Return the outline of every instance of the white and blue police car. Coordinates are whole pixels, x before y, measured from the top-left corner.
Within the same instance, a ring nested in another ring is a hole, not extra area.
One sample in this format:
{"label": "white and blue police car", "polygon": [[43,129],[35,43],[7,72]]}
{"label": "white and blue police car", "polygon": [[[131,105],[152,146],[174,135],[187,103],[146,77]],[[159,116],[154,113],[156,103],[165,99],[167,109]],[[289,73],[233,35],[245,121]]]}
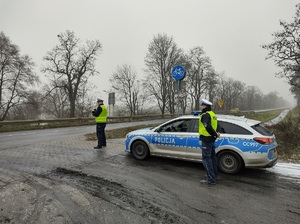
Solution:
{"label": "white and blue police car", "polygon": [[[215,143],[219,170],[224,173],[233,174],[237,173],[244,168],[262,168],[271,167],[275,165],[277,161],[277,154],[276,147],[277,145],[274,134],[264,127],[260,121],[232,115],[217,115],[218,123],[218,130],[221,134]],[[199,116],[191,115],[186,115],[175,118],[153,128],[146,128],[130,132],[126,137],[126,151],[131,153],[136,159],[143,160],[150,156],[158,156],[171,158],[198,162],[202,161],[201,143],[198,132]]]}

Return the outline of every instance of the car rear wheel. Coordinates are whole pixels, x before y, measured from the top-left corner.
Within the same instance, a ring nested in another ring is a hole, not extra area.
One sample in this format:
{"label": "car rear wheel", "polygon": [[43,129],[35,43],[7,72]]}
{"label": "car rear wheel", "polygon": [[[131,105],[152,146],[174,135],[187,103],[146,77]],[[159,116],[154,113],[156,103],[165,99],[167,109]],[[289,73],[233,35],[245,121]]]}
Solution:
{"label": "car rear wheel", "polygon": [[243,162],[240,156],[234,152],[225,151],[218,154],[218,167],[221,172],[230,174],[234,174],[240,172],[243,167]]}
{"label": "car rear wheel", "polygon": [[142,141],[135,141],[132,146],[132,150],[131,150],[134,157],[139,160],[143,160],[149,157],[149,149],[146,143]]}

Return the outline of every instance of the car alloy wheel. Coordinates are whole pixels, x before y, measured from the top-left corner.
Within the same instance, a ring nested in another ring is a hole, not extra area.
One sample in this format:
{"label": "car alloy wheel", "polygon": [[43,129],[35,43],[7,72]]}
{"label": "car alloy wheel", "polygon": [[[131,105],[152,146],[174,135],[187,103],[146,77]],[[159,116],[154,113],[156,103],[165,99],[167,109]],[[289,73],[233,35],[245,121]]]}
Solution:
{"label": "car alloy wheel", "polygon": [[142,141],[138,140],[140,141],[135,141],[132,145],[132,152],[133,156],[137,159],[142,160],[146,159],[149,155],[149,149],[146,143]]}
{"label": "car alloy wheel", "polygon": [[234,152],[226,151],[225,151],[218,154],[218,167],[221,172],[230,174],[234,174],[239,172],[242,168],[243,167],[243,163],[241,157]]}

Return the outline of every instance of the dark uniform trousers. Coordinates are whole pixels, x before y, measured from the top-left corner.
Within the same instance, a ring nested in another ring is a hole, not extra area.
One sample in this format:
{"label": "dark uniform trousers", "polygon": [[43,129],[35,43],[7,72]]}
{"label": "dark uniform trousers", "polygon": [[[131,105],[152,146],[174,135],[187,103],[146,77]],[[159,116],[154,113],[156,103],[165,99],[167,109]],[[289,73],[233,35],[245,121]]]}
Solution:
{"label": "dark uniform trousers", "polygon": [[98,147],[106,146],[106,140],[105,131],[106,123],[97,123],[96,127],[96,131],[98,142]]}

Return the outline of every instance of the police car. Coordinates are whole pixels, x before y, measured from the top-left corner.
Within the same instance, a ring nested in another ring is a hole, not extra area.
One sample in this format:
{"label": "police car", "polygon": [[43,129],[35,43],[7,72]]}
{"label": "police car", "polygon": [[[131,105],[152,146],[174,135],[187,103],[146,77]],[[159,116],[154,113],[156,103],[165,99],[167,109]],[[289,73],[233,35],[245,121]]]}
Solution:
{"label": "police car", "polygon": [[[233,174],[237,173],[244,168],[260,168],[271,167],[275,165],[277,161],[277,154],[276,147],[277,145],[274,134],[264,127],[260,121],[232,115],[217,115],[218,123],[218,127],[217,131],[221,133],[220,137],[215,142],[219,170],[224,173]],[[150,156],[158,156],[171,158],[198,162],[202,161],[201,143],[198,132],[199,116],[191,115],[187,115],[172,119],[154,128],[147,128],[134,131],[127,134],[126,139],[126,151],[132,154],[136,159],[143,160]]]}

